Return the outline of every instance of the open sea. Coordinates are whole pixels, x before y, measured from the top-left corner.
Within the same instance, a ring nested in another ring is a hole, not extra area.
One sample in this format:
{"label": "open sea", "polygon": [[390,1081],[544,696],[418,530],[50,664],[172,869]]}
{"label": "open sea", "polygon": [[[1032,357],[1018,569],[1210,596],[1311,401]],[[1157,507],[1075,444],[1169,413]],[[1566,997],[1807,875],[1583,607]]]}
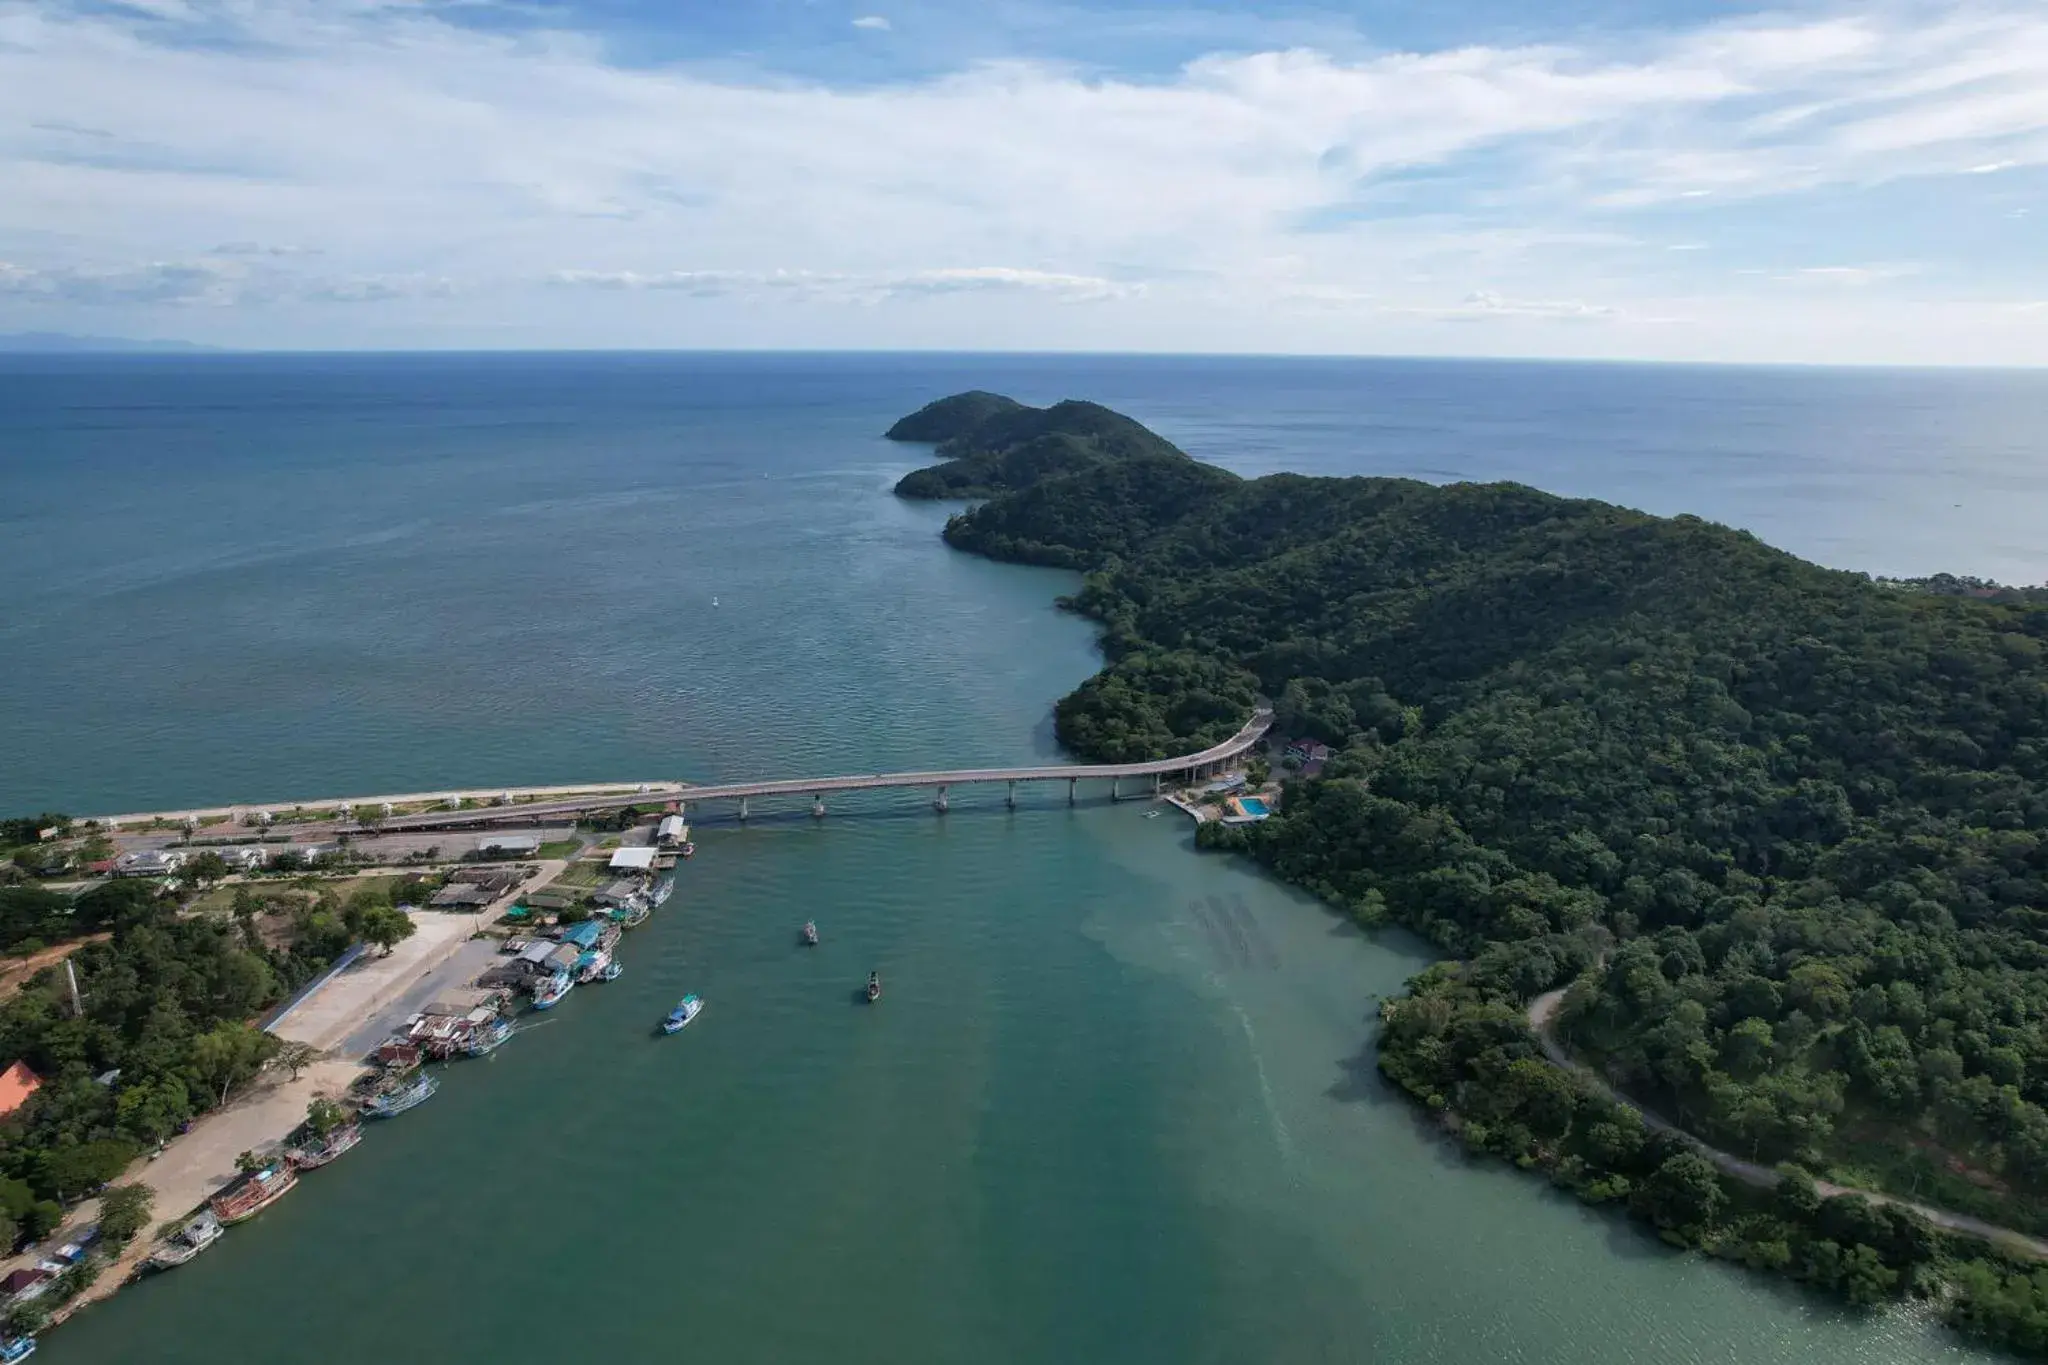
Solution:
{"label": "open sea", "polygon": [[[488,1060],[450,1068],[441,1092],[190,1266],[124,1292],[46,1339],[52,1365],[404,1361],[1055,1362],[1864,1365],[1980,1359],[1907,1310],[1866,1318],[1662,1245],[1511,1172],[1447,1153],[1372,1070],[1372,1012],[1429,954],[1398,932],[1370,939],[1246,868],[1193,854],[1184,822],[1048,789],[1006,813],[999,791],[957,792],[944,819],[918,793],[840,800],[822,823],[792,808],[744,827],[695,811],[699,851],[670,903],[625,943],[622,981],[582,992]],[[1109,403],[1232,470],[1501,480],[1727,522],[1824,564],[1893,575],[1952,571],[2038,584],[2048,569],[2048,374],[1735,369],[1403,361],[985,356],[583,355],[0,357],[0,811],[101,811],[517,783],[785,776],[1036,761],[1052,754],[1049,706],[1096,667],[1091,627],[1052,608],[1072,577],[955,555],[937,539],[947,508],[897,502],[889,487],[925,454],[878,437],[895,417],[962,387]],[[648,1030],[685,989],[707,997],[705,1017],[673,1040]],[[882,1008],[852,1003],[870,967],[889,981]],[[826,944],[799,951],[794,930],[815,917]]]}

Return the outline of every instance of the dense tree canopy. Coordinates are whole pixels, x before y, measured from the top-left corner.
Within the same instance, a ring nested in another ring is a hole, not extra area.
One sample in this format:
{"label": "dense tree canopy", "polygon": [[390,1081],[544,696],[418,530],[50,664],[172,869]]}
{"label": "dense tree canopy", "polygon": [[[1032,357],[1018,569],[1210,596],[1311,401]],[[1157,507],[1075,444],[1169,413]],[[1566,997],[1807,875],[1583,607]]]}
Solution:
{"label": "dense tree canopy", "polygon": [[[1521,1005],[1578,977],[1559,1026],[1628,1089],[1716,1143],[1764,1162],[1795,1160],[1921,1198],[2048,1230],[2048,612],[2039,595],[1946,579],[1891,584],[1811,565],[1726,527],[1548,495],[1528,487],[1277,475],[1249,481],[1136,443],[1072,467],[1004,469],[999,446],[973,455],[1007,477],[945,531],[955,547],[1085,572],[1072,606],[1103,623],[1107,667],[1057,708],[1061,739],[1088,757],[1131,760],[1199,748],[1257,691],[1273,699],[1284,731],[1328,741],[1338,752],[1319,780],[1290,784],[1279,816],[1251,828],[1203,830],[1369,922],[1393,918],[1469,963],[1428,1005],[1429,1025],[1385,1030],[1382,1063],[1416,1095],[1479,1122],[1489,1151],[1579,1163],[1569,1183],[1619,1194],[1673,1237],[1710,1246],[1743,1211],[1711,1171],[1666,1151],[1650,1169],[1615,1126],[1545,1092]],[[1732,1253],[1864,1299],[1907,1289],[1916,1259],[1886,1242],[1819,1234],[1809,1218],[1785,1245]],[[2001,1269],[1962,1280],[1958,1322],[2021,1342],[2012,1303],[2048,1324],[2048,1295]],[[948,483],[912,479],[899,492],[934,495]]]}

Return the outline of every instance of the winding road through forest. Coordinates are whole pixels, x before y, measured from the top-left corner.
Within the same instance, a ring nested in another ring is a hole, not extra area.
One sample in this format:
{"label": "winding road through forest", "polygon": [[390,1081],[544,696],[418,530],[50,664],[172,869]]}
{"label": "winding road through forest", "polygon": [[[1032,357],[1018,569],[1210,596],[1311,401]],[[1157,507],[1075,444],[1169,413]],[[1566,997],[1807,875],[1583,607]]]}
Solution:
{"label": "winding road through forest", "polygon": [[[1551,1032],[1551,1026],[1568,988],[1560,988],[1538,996],[1530,1003],[1526,1017],[1548,1061],[1583,1080],[1603,1097],[1638,1111],[1647,1127],[1681,1136],[1724,1173],[1758,1188],[1773,1188],[1782,1178],[1775,1170],[1714,1147],[1617,1090],[1591,1068],[1577,1062]],[[1877,1192],[1815,1179],[1815,1189],[1825,1198],[1854,1194],[1875,1203],[1891,1205],[1910,1210],[1937,1227],[1987,1240],[2007,1250],[2048,1261],[2048,1241],[1967,1215]]]}

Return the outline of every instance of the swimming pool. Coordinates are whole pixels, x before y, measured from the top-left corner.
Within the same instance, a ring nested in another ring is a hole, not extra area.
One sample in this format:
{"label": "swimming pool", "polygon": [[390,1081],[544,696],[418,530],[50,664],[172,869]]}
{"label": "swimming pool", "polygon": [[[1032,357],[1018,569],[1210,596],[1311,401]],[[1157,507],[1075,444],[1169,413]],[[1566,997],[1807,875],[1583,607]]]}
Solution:
{"label": "swimming pool", "polygon": [[1245,797],[1239,799],[1238,803],[1244,814],[1254,817],[1264,817],[1270,814],[1269,809],[1262,799],[1255,797]]}

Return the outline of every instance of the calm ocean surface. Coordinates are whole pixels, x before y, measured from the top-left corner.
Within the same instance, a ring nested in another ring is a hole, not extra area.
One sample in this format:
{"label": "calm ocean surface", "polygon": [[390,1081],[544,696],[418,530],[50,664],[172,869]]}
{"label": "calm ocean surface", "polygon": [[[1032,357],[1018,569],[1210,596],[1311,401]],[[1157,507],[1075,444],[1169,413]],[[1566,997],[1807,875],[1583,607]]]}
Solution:
{"label": "calm ocean surface", "polygon": [[[1397,934],[1370,942],[1276,885],[1188,851],[1187,829],[1131,804],[1025,804],[961,793],[944,821],[912,795],[836,803],[833,816],[705,825],[679,895],[626,944],[623,981],[583,993],[490,1060],[452,1069],[440,1094],[189,1268],[132,1290],[49,1338],[51,1360],[202,1362],[555,1359],[900,1362],[1918,1362],[1974,1358],[1909,1315],[1862,1319],[1658,1245],[1512,1174],[1446,1156],[1371,1071],[1370,1013],[1427,955]],[[1049,705],[1095,667],[1090,628],[1051,609],[1069,578],[956,556],[936,540],[945,509],[897,503],[887,490],[922,454],[878,439],[895,416],[964,386],[1111,403],[1228,468],[1500,479],[1729,522],[1823,563],[1872,571],[2048,579],[2048,375],[1764,371],[1416,362],[876,356],[0,357],[0,810],[89,810],[598,778],[775,776],[1023,761],[1050,754]],[[648,1027],[685,988],[711,1002],[688,1035],[654,1043]],[[890,978],[885,1009],[850,1003],[870,966]],[[827,944],[800,954],[793,928],[815,916]]]}

